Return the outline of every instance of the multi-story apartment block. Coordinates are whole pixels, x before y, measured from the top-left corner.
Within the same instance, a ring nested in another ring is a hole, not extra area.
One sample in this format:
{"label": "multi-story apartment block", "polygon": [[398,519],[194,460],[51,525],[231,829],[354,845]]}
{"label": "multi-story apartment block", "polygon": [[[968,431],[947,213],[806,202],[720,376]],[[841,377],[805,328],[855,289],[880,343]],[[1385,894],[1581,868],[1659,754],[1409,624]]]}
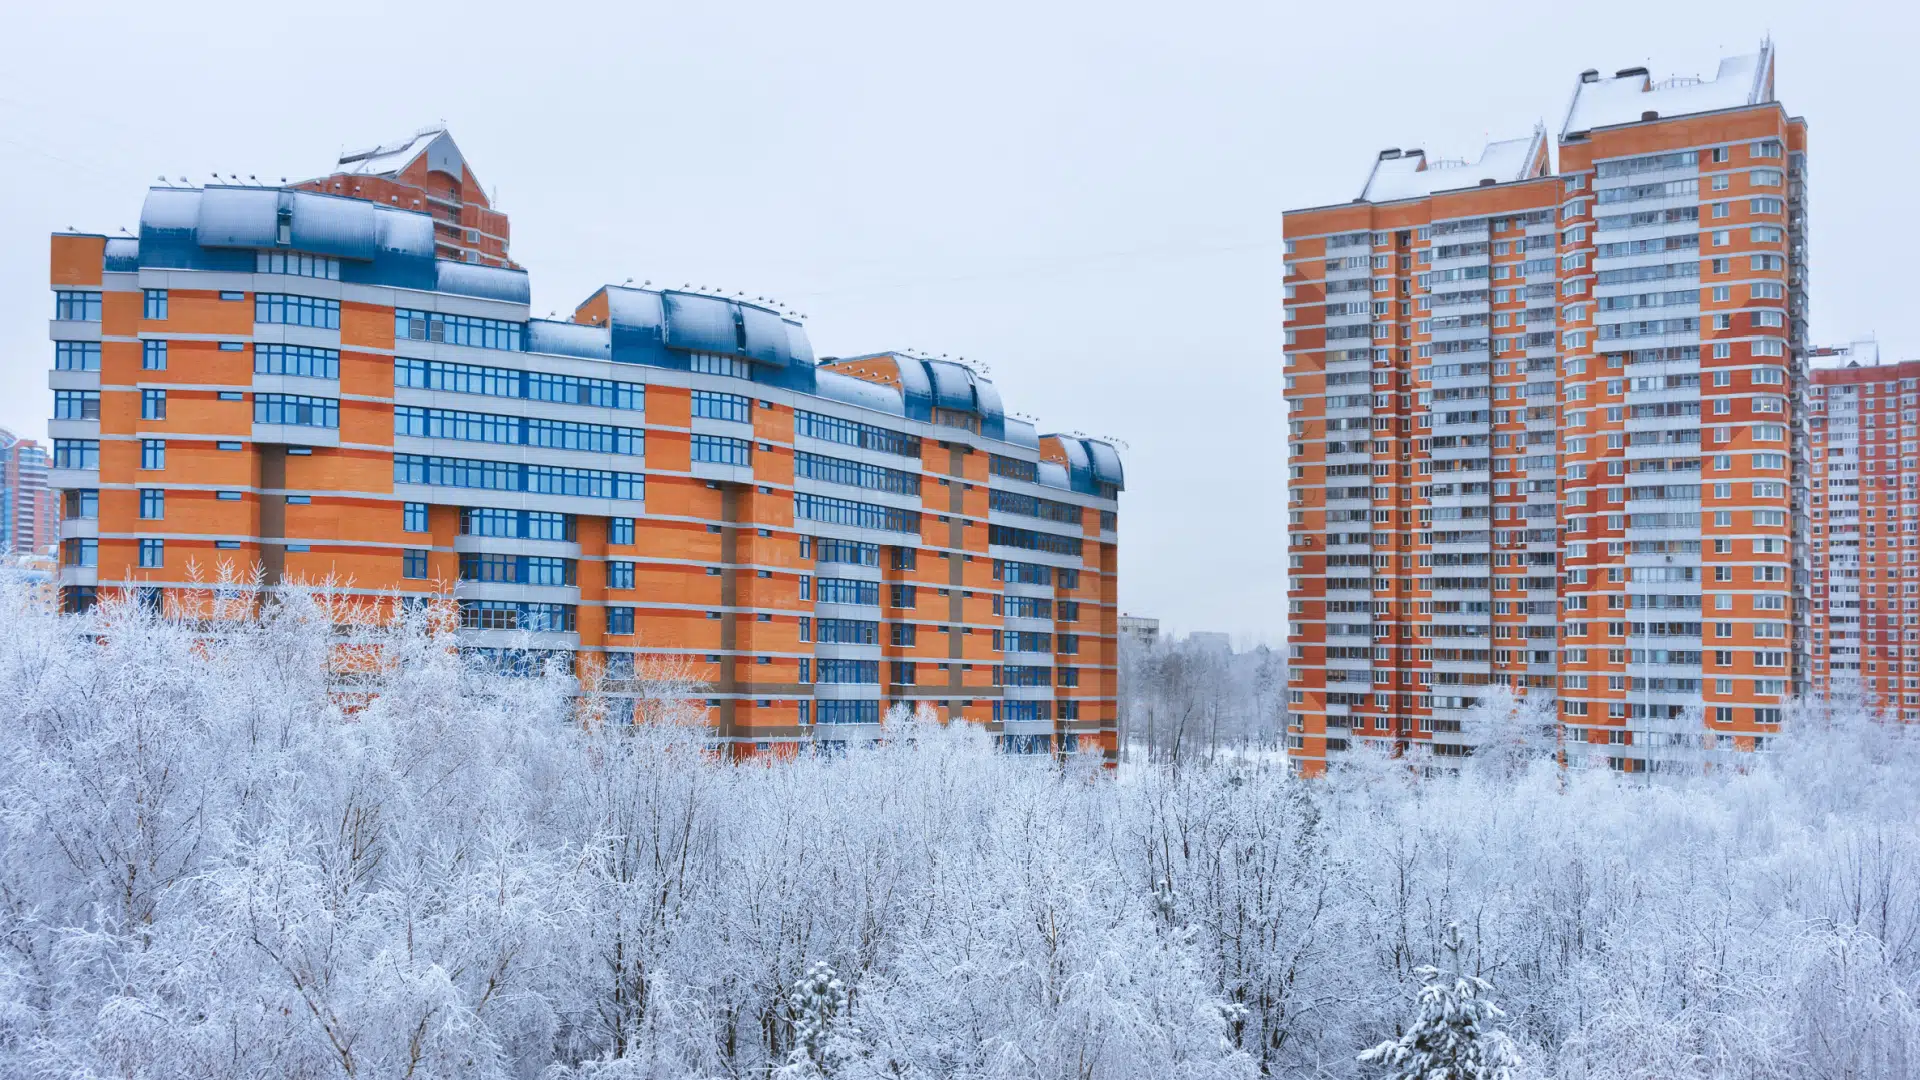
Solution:
{"label": "multi-story apartment block", "polygon": [[1489,145],[1477,163],[1432,161],[1423,152],[1384,151],[1355,202],[1289,214],[1287,379],[1290,410],[1291,624],[1290,749],[1311,772],[1357,737],[1430,742],[1438,754],[1465,753],[1460,719],[1493,683],[1555,699],[1569,757],[1602,756],[1621,770],[1650,769],[1713,744],[1748,749],[1773,731],[1806,673],[1805,461],[1797,399],[1805,380],[1805,125],[1774,102],[1772,46],[1722,63],[1714,79],[1651,81],[1645,69],[1582,73],[1558,136],[1558,171],[1550,171],[1543,137]]}
{"label": "multi-story apartment block", "polygon": [[[61,579],[66,603],[83,607],[105,589],[128,589],[169,608],[191,601],[195,573],[258,569],[267,583],[337,577],[359,592],[454,597],[466,648],[510,665],[553,653],[617,688],[646,654],[680,657],[704,688],[718,740],[743,755],[872,737],[891,703],[921,704],[987,726],[1016,751],[1115,751],[1117,452],[1104,441],[1042,432],[1005,412],[994,384],[963,365],[898,353],[817,362],[802,323],[773,303],[681,290],[605,286],[563,321],[531,318],[527,273],[505,263],[506,218],[485,208],[462,157],[443,133],[351,163],[429,193],[419,210],[383,183],[151,189],[136,240],[59,233],[52,240],[55,486],[65,495]],[[478,259],[450,238],[434,191],[464,192],[460,221],[482,221]]]}
{"label": "multi-story apartment block", "polygon": [[1812,385],[1808,387],[1809,557],[1811,573],[1808,622],[1811,658],[1810,691],[1819,698],[1855,700],[1910,721],[1920,720],[1920,579],[1920,537],[1920,492],[1916,492],[1920,423],[1920,361],[1881,364],[1876,343],[1864,341],[1845,346],[1811,349]]}
{"label": "multi-story apartment block", "polygon": [[42,555],[51,550],[57,539],[58,510],[54,494],[48,487],[49,458],[45,448],[33,440],[19,438],[0,428],[0,555]]}

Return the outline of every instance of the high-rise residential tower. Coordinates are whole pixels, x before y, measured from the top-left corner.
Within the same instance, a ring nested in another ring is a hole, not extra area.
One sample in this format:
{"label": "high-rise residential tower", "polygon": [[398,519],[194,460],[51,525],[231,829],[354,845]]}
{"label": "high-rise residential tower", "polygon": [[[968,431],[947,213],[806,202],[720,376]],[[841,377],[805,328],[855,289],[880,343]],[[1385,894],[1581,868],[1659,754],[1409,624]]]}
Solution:
{"label": "high-rise residential tower", "polygon": [[0,428],[0,555],[44,555],[51,550],[57,539],[58,510],[54,492],[48,488],[49,457],[45,448],[33,440],[19,438]]}
{"label": "high-rise residential tower", "polygon": [[[1772,732],[1806,676],[1806,467],[1799,395],[1805,384],[1806,126],[1775,102],[1773,47],[1723,61],[1713,78],[1652,81],[1644,68],[1582,73],[1558,133],[1558,169],[1548,172],[1545,148],[1520,172],[1468,166],[1387,150],[1355,203],[1289,214],[1288,321],[1294,646],[1290,741],[1303,769],[1316,770],[1355,733],[1434,742],[1438,753],[1458,753],[1460,713],[1494,683],[1555,700],[1567,754],[1634,771],[1693,761],[1703,747],[1751,748]],[[1425,189],[1380,186],[1382,169],[1404,171]]]}
{"label": "high-rise residential tower", "polygon": [[268,583],[335,576],[359,591],[454,598],[465,647],[508,666],[549,655],[622,684],[648,654],[681,658],[702,687],[719,741],[741,755],[874,737],[890,703],[922,704],[986,726],[1014,751],[1115,751],[1117,497],[1124,478],[1113,446],[1074,434],[1047,434],[1006,413],[994,384],[962,364],[896,352],[817,362],[801,319],[772,301],[686,290],[605,286],[562,321],[531,318],[528,274],[506,261],[507,219],[491,207],[443,130],[349,158],[332,177],[292,187],[161,187],[148,191],[137,240],[61,233],[52,239],[55,485],[66,497],[60,578],[68,605],[88,605],[105,589],[130,589],[171,611],[195,598],[194,576],[258,568]]}
{"label": "high-rise residential tower", "polygon": [[1811,385],[1807,390],[1809,482],[1809,630],[1811,665],[1808,690],[1815,698],[1858,702],[1909,721],[1920,720],[1920,551],[1916,551],[1920,499],[1916,433],[1920,428],[1920,361],[1882,363],[1876,343],[1864,340],[1844,346],[1811,349]]}

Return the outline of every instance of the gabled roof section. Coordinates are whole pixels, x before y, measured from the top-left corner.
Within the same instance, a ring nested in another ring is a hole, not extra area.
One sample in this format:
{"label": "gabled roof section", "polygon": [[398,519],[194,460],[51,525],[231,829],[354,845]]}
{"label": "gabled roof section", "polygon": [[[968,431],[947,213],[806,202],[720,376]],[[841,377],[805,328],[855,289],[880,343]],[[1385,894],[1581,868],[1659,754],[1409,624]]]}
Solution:
{"label": "gabled roof section", "polygon": [[1575,88],[1560,135],[1563,140],[1573,133],[1624,124],[1718,111],[1773,102],[1775,49],[1767,39],[1756,53],[1723,58],[1713,79],[1677,75],[1655,83],[1644,66],[1622,69],[1613,78],[1602,78],[1596,69],[1583,72]]}
{"label": "gabled roof section", "polygon": [[1528,180],[1547,174],[1546,131],[1538,125],[1529,137],[1486,143],[1476,161],[1429,159],[1423,150],[1384,150],[1376,159],[1360,197],[1362,201],[1377,203],[1430,196],[1439,192]]}
{"label": "gabled roof section", "polygon": [[403,172],[422,156],[426,156],[428,169],[445,173],[457,179],[462,177],[465,164],[464,157],[444,126],[435,126],[422,129],[406,139],[342,155],[334,171],[343,174],[393,177]]}

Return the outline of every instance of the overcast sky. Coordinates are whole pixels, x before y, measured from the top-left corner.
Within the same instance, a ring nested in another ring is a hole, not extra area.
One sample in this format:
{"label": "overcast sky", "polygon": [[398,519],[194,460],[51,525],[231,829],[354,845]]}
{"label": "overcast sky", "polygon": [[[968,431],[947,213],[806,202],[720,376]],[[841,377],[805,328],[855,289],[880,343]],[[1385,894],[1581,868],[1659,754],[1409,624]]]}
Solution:
{"label": "overcast sky", "polygon": [[934,16],[914,4],[459,4],[368,6],[99,2],[80,18],[48,4],[11,4],[0,39],[0,404],[0,426],[41,438],[51,411],[47,233],[135,229],[145,188],[161,174],[205,182],[213,172],[299,179],[326,173],[340,150],[387,141],[443,119],[513,225],[512,255],[531,270],[535,312],[566,311],[604,282],[696,283],[782,299],[802,310],[821,356],[908,347],[988,365],[1011,410],[1039,417],[1042,430],[1079,430],[1124,441],[1128,486],[1121,503],[1122,607],[1182,630],[1213,629],[1277,641],[1284,620],[1280,308],[1282,209],[1351,199],[1379,147],[1422,146],[1432,155],[1474,157],[1485,139],[1524,135],[1539,120],[1554,133],[1581,68],[1711,75],[1720,54],[1752,51],[1769,31],[1780,47],[1779,98],[1810,121],[1814,339],[1833,342],[1876,331],[1888,357],[1917,355],[1907,271],[1894,262],[1918,152],[1908,124],[1914,17],[1890,3],[1613,3],[1597,9],[1551,4],[1372,4],[960,5]]}

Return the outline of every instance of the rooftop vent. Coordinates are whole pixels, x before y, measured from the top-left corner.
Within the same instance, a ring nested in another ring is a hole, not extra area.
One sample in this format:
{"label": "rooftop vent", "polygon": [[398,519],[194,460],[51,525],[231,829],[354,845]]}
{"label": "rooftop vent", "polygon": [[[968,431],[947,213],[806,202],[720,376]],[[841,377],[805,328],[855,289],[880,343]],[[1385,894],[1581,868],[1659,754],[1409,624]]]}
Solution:
{"label": "rooftop vent", "polygon": [[1597,82],[1599,77],[1598,69],[1586,69],[1580,73],[1580,79],[1582,83],[1588,83]]}
{"label": "rooftop vent", "polygon": [[1420,148],[1407,149],[1404,153],[1405,157],[1424,157],[1424,150]]}
{"label": "rooftop vent", "polygon": [[1649,73],[1648,69],[1644,67],[1632,67],[1623,69],[1616,72],[1616,78],[1625,78],[1637,76],[1642,77],[1646,77]]}
{"label": "rooftop vent", "polygon": [[1479,186],[1484,187],[1495,186],[1498,182],[1493,178],[1483,178],[1479,180]]}
{"label": "rooftop vent", "polygon": [[1659,119],[1659,112],[1652,110],[1648,110],[1641,113],[1641,121],[1652,121]]}
{"label": "rooftop vent", "polygon": [[1401,152],[1399,148],[1389,148],[1381,151],[1378,156],[1380,160],[1391,160],[1401,158]]}

